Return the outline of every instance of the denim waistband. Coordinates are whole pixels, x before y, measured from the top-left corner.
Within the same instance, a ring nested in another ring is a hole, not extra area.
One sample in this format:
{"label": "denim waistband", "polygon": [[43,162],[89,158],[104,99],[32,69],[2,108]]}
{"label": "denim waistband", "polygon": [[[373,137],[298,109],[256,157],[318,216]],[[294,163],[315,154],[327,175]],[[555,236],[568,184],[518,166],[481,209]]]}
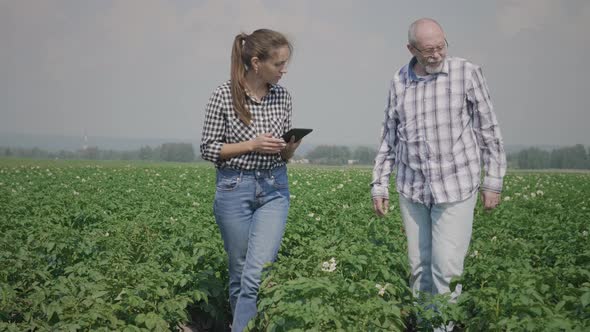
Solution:
{"label": "denim waistband", "polygon": [[217,169],[217,172],[225,176],[239,175],[240,177],[247,176],[252,176],[257,178],[266,177],[271,178],[280,174],[286,172],[287,168],[285,164],[281,166],[270,169],[259,169],[247,170],[237,169],[226,167]]}

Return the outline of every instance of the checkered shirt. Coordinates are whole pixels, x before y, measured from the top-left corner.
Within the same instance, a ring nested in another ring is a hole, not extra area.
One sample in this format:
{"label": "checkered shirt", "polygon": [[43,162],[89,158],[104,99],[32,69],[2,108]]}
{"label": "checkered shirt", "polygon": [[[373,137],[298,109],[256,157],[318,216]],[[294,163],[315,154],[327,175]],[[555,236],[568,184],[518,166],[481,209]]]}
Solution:
{"label": "checkered shirt", "polygon": [[479,189],[482,160],[485,174],[481,189],[500,193],[506,169],[506,159],[501,135],[486,82],[480,67],[461,58],[447,57],[441,73],[432,75],[424,80],[417,77],[411,68],[417,62],[414,57],[410,63],[399,70],[391,81],[380,147],[374,165],[371,196],[388,198],[389,176],[396,167],[396,188],[399,193],[410,200],[428,205],[461,201],[467,199]]}
{"label": "checkered shirt", "polygon": [[214,162],[217,167],[226,167],[245,170],[260,169],[271,169],[286,164],[279,154],[262,154],[254,152],[244,154],[225,160],[220,160],[220,151],[224,143],[237,143],[251,140],[264,133],[272,133],[274,137],[279,138],[292,127],[292,108],[291,97],[286,89],[278,85],[271,85],[268,93],[259,103],[246,96],[247,106],[252,115],[252,121],[250,125],[244,124],[239,118],[233,106],[231,95],[230,81],[219,86],[213,93],[206,106],[205,120],[200,148],[202,158]]}

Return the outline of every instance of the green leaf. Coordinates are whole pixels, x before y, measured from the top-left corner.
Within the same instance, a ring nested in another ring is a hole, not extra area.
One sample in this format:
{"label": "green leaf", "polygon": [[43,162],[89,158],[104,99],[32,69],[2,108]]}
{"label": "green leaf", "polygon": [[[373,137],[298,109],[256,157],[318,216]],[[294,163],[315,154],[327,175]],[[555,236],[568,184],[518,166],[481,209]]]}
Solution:
{"label": "green leaf", "polygon": [[98,292],[94,292],[91,297],[94,299],[100,298],[104,296],[105,295],[109,294],[109,292],[107,291],[96,291]]}

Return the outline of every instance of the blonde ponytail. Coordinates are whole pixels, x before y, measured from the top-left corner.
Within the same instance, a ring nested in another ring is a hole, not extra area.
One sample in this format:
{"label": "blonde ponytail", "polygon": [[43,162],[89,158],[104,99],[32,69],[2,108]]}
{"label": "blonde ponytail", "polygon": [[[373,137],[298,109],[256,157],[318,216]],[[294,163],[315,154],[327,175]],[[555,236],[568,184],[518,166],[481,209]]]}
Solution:
{"label": "blonde ponytail", "polygon": [[241,121],[248,125],[251,124],[252,116],[246,105],[245,78],[246,74],[246,70],[243,58],[243,44],[248,35],[242,33],[235,37],[232,49],[230,73],[231,73],[231,91],[233,106]]}

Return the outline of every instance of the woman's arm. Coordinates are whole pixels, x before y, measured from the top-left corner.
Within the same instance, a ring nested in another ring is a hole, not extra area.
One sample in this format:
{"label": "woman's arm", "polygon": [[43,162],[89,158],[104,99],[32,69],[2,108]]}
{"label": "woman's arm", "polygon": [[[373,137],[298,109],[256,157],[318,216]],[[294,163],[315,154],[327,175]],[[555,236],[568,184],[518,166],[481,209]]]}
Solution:
{"label": "woman's arm", "polygon": [[238,143],[224,143],[221,148],[219,156],[222,160],[231,158],[240,155],[252,152],[255,152],[263,154],[275,154],[280,152],[285,149],[286,144],[282,139],[274,138],[269,132],[258,136],[254,139]]}

